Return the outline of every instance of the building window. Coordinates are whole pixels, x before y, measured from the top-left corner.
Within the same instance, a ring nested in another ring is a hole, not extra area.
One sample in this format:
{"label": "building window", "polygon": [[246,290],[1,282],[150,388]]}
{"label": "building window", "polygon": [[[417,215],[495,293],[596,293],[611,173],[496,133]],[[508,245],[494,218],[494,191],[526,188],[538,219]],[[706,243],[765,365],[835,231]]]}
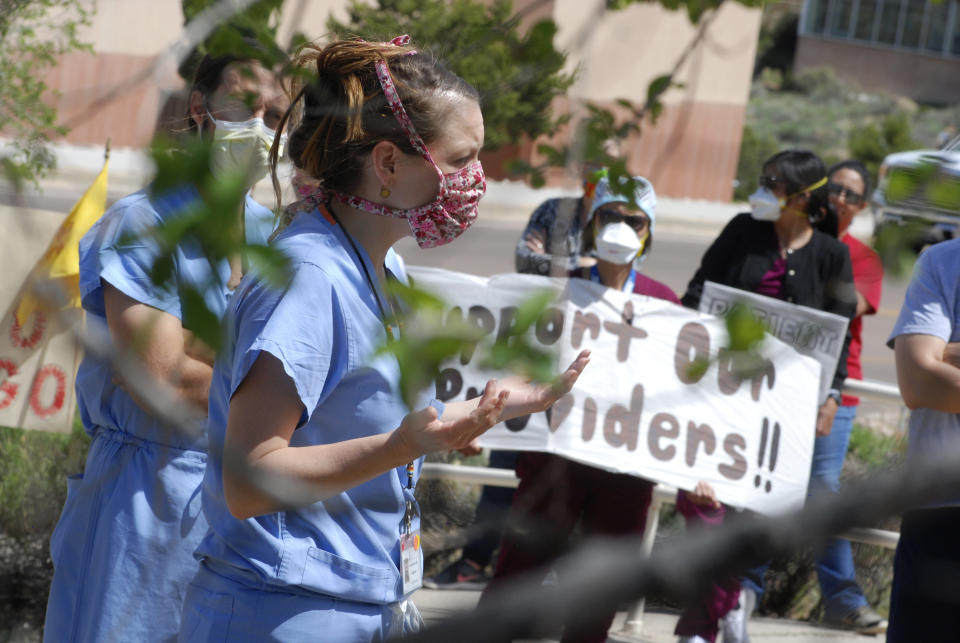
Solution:
{"label": "building window", "polygon": [[841,39],[850,39],[897,48],[960,57],[960,0],[805,0],[804,10],[803,33]]}
{"label": "building window", "polygon": [[949,2],[944,1],[929,4],[928,12],[926,36],[923,45],[923,49],[932,52],[941,53],[943,49],[949,15]]}
{"label": "building window", "polygon": [[856,39],[869,42],[873,40],[873,29],[875,20],[876,8],[876,0],[860,0],[854,34]]}
{"label": "building window", "polygon": [[879,28],[877,34],[876,40],[883,44],[894,45],[896,44],[901,6],[900,0],[882,0],[880,7]]}
{"label": "building window", "polygon": [[[853,0],[833,0],[830,21],[829,33],[834,36],[845,37],[849,35],[851,17],[853,4]],[[925,0],[920,0],[921,4]]]}
{"label": "building window", "polygon": [[808,7],[806,31],[813,34],[823,34],[825,30],[829,0],[810,0]]}
{"label": "building window", "polygon": [[903,22],[903,29],[900,42],[901,46],[915,49],[919,46],[924,16],[924,12],[926,4],[926,0],[907,0],[905,18]]}

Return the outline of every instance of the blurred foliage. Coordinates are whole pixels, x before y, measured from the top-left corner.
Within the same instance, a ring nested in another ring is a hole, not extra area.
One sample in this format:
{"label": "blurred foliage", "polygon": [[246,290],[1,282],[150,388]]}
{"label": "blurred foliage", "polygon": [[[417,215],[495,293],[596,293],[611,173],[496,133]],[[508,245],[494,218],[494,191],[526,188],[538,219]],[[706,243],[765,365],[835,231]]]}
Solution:
{"label": "blurred foliage", "polygon": [[886,116],[878,122],[868,123],[851,129],[848,140],[848,148],[850,156],[864,163],[871,175],[873,185],[877,185],[880,165],[885,157],[891,153],[913,149],[920,147],[916,142],[912,140],[910,123],[906,114],[902,112],[896,112]]}
{"label": "blurred foliage", "polygon": [[0,172],[19,191],[27,181],[36,185],[57,163],[49,145],[51,136],[64,136],[68,129],[58,124],[58,111],[47,102],[51,91],[44,80],[45,73],[56,65],[59,56],[75,51],[92,51],[77,35],[80,28],[90,24],[92,13],[88,3],[78,0],[6,0],[0,4],[0,84],[0,120],[3,124],[3,135],[10,140],[0,159]]}
{"label": "blurred foliage", "polygon": [[[708,11],[718,9],[726,0],[607,0],[607,7],[614,10],[623,9],[634,3],[656,3],[667,9],[675,11],[682,10],[686,12],[691,23],[697,23]],[[761,7],[763,3],[758,0],[735,0],[740,4],[750,7]]]}
{"label": "blurred foliage", "polygon": [[553,44],[557,28],[552,20],[540,20],[524,32],[520,27],[520,15],[514,14],[511,0],[478,1],[474,0],[378,0],[374,4],[353,0],[348,9],[348,21],[340,22],[331,15],[327,28],[341,37],[358,36],[371,40],[389,40],[400,34],[409,34],[414,44],[434,52],[455,72],[479,90],[484,113],[485,147],[496,148],[504,144],[552,133],[559,123],[551,108],[552,99],[563,94],[573,81],[573,75],[562,71],[566,58]]}
{"label": "blurred foliage", "polygon": [[600,167],[606,168],[613,191],[633,200],[633,183],[626,184],[622,182],[632,176],[618,150],[621,143],[633,134],[640,134],[644,120],[648,117],[650,124],[654,124],[663,111],[662,96],[672,87],[683,87],[682,83],[674,83],[672,75],[667,74],[655,78],[648,87],[646,102],[640,108],[625,99],[618,100],[617,105],[626,115],[618,115],[605,107],[589,102],[583,105],[584,115],[577,121],[570,136],[566,142],[555,145],[545,143],[538,145],[537,150],[544,160],[536,165],[518,159],[511,162],[508,167],[513,174],[528,175],[532,187],[542,187],[546,182],[546,171],[550,168],[577,166],[583,170]]}
{"label": "blurred foliage", "polygon": [[46,534],[52,529],[58,518],[66,496],[65,477],[82,471],[90,441],[77,417],[75,417],[72,433],[68,435],[4,427],[0,427],[0,533],[16,538],[31,534]]}
{"label": "blurred foliage", "polygon": [[[192,82],[195,68],[204,55],[208,54],[216,56],[229,55],[245,59],[259,60],[266,68],[270,69],[286,61],[286,56],[276,44],[276,34],[280,13],[284,0],[260,0],[222,24],[181,63],[178,69],[179,74],[189,86]],[[181,0],[185,25],[204,10],[215,4],[219,0]]]}
{"label": "blurred foliage", "polygon": [[515,310],[511,327],[498,335],[492,342],[484,342],[487,332],[447,308],[442,299],[424,290],[395,281],[389,281],[386,287],[387,296],[397,303],[394,316],[387,323],[400,329],[399,337],[384,344],[378,352],[393,355],[400,365],[400,383],[401,395],[408,408],[416,408],[420,394],[431,387],[438,378],[443,364],[461,354],[474,355],[481,367],[496,370],[509,370],[539,382],[550,382],[555,376],[555,355],[534,345],[528,338],[530,329],[545,313],[555,298],[554,291],[545,291],[532,295]]}
{"label": "blurred foliage", "polygon": [[764,340],[766,333],[766,327],[763,323],[753,312],[749,305],[742,302],[736,302],[724,317],[725,324],[729,338],[728,347],[730,351],[743,352],[755,351]]}
{"label": "blurred foliage", "polygon": [[[220,324],[216,314],[209,309],[200,290],[196,286],[178,281],[173,262],[176,247],[181,244],[198,244],[210,264],[212,278],[218,278],[217,266],[226,260],[239,260],[272,285],[282,288],[287,282],[290,260],[280,251],[268,246],[246,244],[243,233],[242,214],[247,190],[246,177],[242,171],[216,176],[209,171],[212,146],[197,137],[174,145],[163,139],[155,141],[150,150],[157,169],[151,188],[152,194],[157,195],[191,186],[196,189],[197,198],[188,207],[152,230],[150,234],[159,248],[159,255],[151,269],[151,278],[155,284],[177,291],[181,299],[183,325],[214,350],[219,349],[221,342]],[[204,287],[222,289],[227,284],[209,283]]]}
{"label": "blurred foliage", "polygon": [[742,137],[737,169],[737,178],[733,196],[734,200],[745,201],[758,187],[758,179],[764,162],[780,150],[779,142],[772,134],[759,135],[750,125],[745,125]]}
{"label": "blurred foliage", "polygon": [[874,431],[859,424],[854,424],[850,437],[848,452],[848,457],[855,458],[868,470],[879,470],[890,464],[892,459],[905,456],[907,443],[905,437],[901,435],[888,435]]}

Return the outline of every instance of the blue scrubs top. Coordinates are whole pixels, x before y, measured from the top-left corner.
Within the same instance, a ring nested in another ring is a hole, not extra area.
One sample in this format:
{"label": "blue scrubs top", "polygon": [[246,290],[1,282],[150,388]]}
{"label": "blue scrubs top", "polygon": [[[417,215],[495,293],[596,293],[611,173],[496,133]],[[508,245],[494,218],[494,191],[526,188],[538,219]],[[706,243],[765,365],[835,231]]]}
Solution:
{"label": "blue scrubs top", "polygon": [[[211,383],[209,414],[210,458],[203,483],[203,508],[211,528],[196,553],[212,571],[249,587],[310,595],[320,594],[346,600],[383,604],[402,599],[399,544],[407,500],[413,500],[404,466],[391,470],[329,499],[303,508],[239,521],[230,514],[223,497],[222,456],[230,399],[262,350],[279,360],[294,383],[305,412],[291,442],[293,446],[325,444],[392,431],[399,426],[408,410],[398,396],[399,364],[391,356],[372,356],[386,337],[378,306],[359,262],[363,261],[383,299],[369,258],[361,246],[355,255],[341,229],[323,211],[302,212],[273,242],[292,259],[293,278],[286,290],[277,290],[248,276],[239,287],[228,312],[228,345],[218,358]],[[399,281],[407,278],[398,257],[390,255],[386,266]],[[415,464],[417,478],[422,459]]]}
{"label": "blue scrubs top", "polygon": [[[138,406],[124,390],[112,385],[113,371],[108,363],[88,354],[82,361],[75,381],[83,427],[93,437],[83,475],[70,476],[66,504],[51,538],[51,554],[55,571],[47,607],[44,637],[48,641],[169,641],[178,635],[182,599],[198,565],[191,555],[208,528],[200,507],[199,490],[206,462],[206,435],[192,437],[171,432]],[[88,325],[107,329],[101,279],[106,281],[131,298],[181,318],[178,293],[154,287],[148,275],[158,251],[154,242],[137,236],[180,213],[197,198],[195,190],[185,188],[154,198],[145,189],[115,202],[80,242],[80,291]],[[177,281],[199,287],[212,311],[222,315],[231,294],[225,286],[230,275],[228,261],[221,262],[215,275],[197,247],[186,244],[175,249],[173,271]],[[273,213],[247,196],[245,207],[247,239],[253,243],[265,243],[273,226]]]}
{"label": "blue scrubs top", "polygon": [[[107,328],[101,279],[131,298],[182,319],[180,298],[176,290],[159,288],[153,284],[149,274],[159,251],[156,243],[144,234],[185,210],[197,197],[194,188],[184,188],[153,199],[145,189],[118,200],[80,241],[80,291],[88,325]],[[76,380],[77,399],[84,427],[91,436],[98,427],[120,431],[162,445],[206,451],[206,435],[188,436],[172,432],[136,403],[124,389],[114,386],[110,363],[88,355],[80,365]],[[185,243],[175,248],[173,273],[178,284],[189,285],[203,293],[206,304],[218,317],[222,317],[232,293],[225,287],[231,275],[228,261],[222,259],[215,274],[197,244]],[[274,225],[273,212],[257,203],[248,193],[245,206],[245,229],[248,243],[265,245]]]}

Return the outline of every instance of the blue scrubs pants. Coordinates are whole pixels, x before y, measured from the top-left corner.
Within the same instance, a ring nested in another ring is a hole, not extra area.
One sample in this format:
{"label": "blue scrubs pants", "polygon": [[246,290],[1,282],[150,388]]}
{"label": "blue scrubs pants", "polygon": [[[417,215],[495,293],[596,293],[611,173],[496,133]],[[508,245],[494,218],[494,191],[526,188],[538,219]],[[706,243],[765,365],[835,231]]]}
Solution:
{"label": "blue scrubs pants", "polygon": [[319,640],[331,643],[356,643],[385,641],[390,630],[392,613],[389,605],[340,600],[317,594],[288,592],[259,582],[254,578],[241,582],[218,573],[202,562],[195,577],[188,587],[183,609],[180,639],[181,643],[209,643],[277,641],[293,642]]}
{"label": "blue scrubs pants", "polygon": [[174,641],[179,630],[180,609],[187,584],[198,568],[192,553],[208,528],[201,510],[199,487],[205,469],[206,453],[176,449],[144,441],[119,431],[99,429],[92,441],[83,476],[72,476],[68,484],[68,496],[59,521],[51,537],[50,549],[54,572],[46,613],[44,640],[51,642],[92,643],[138,641]]}

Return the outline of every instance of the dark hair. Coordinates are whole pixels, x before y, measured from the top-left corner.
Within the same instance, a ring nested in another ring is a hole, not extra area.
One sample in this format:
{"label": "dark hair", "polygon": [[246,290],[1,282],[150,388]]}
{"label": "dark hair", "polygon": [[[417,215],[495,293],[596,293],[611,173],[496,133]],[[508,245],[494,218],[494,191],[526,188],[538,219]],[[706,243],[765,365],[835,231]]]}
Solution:
{"label": "dark hair", "polygon": [[[440,97],[441,93],[450,93],[480,102],[478,92],[429,53],[404,46],[355,40],[337,40],[323,47],[308,42],[298,53],[293,63],[315,73],[314,77],[298,91],[296,76],[290,91],[295,97],[277,129],[281,132],[292,117],[297,124],[288,137],[287,149],[294,165],[332,189],[349,190],[363,166],[364,157],[381,140],[391,141],[407,154],[415,151],[390,109],[376,73],[375,64],[379,59],[386,62],[404,108],[421,138],[429,145],[441,133],[443,118],[448,107]],[[271,152],[274,186],[279,201],[280,187],[276,175],[278,150],[276,145]]]}
{"label": "dark hair", "polygon": [[[186,133],[197,133],[197,127],[192,118],[189,97],[195,91],[199,91],[207,100],[221,86],[225,69],[234,63],[260,63],[267,69],[289,64],[289,57],[274,43],[264,43],[259,41],[246,29],[233,27],[243,36],[235,46],[235,53],[218,55],[204,54],[197,62],[195,57],[199,54],[195,51],[181,66],[180,72],[183,77],[188,75],[192,79],[187,97],[186,118]],[[189,74],[189,67],[193,67],[193,73]]]}
{"label": "dark hair", "polygon": [[871,185],[870,174],[864,164],[859,161],[852,159],[848,159],[835,164],[827,172],[827,176],[830,177],[835,173],[844,169],[848,169],[853,171],[860,175],[864,185],[864,195],[866,198],[869,194]]}
{"label": "dark hair", "polygon": [[784,181],[787,195],[791,196],[804,192],[809,194],[806,211],[812,224],[826,232],[833,230],[832,236],[836,236],[836,227],[837,216],[835,210],[829,200],[829,190],[826,182],[814,189],[807,189],[827,177],[825,166],[821,159],[811,151],[803,150],[786,150],[776,154],[763,163],[764,172],[771,168]]}

